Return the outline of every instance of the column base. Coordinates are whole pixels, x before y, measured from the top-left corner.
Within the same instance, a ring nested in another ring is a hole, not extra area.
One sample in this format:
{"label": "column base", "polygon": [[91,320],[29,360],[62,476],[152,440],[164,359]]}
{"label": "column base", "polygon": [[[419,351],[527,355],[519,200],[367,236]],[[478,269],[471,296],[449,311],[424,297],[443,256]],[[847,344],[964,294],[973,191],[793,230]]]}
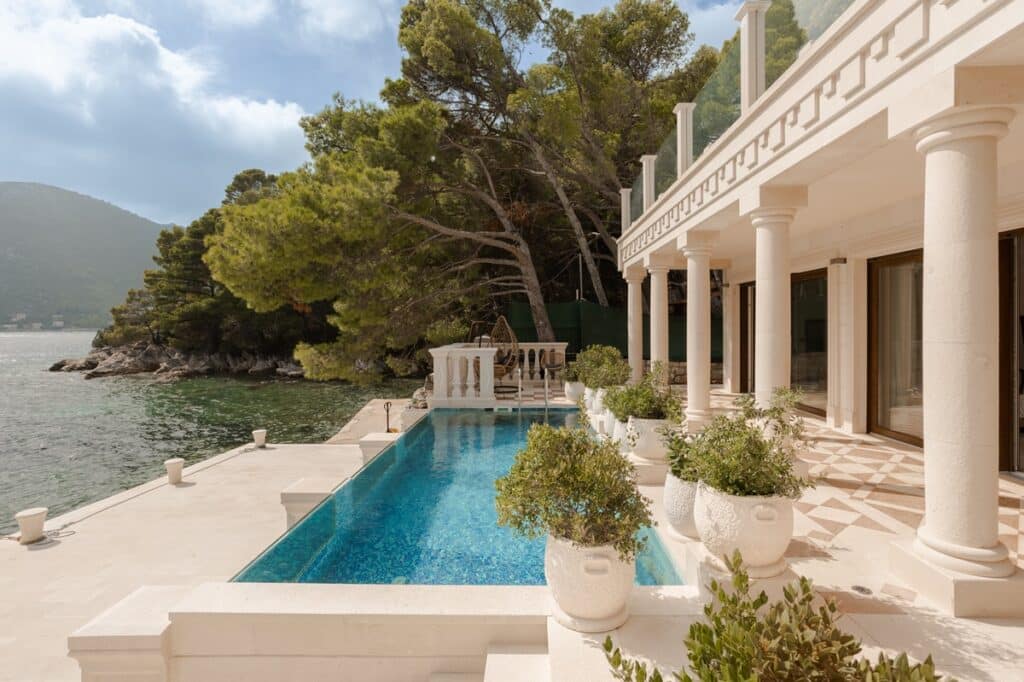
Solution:
{"label": "column base", "polygon": [[[890,573],[903,584],[909,586],[945,613],[958,617],[1024,617],[1024,572],[1016,571],[1014,566],[1007,561],[1011,572],[1004,577],[984,577],[963,573],[934,562],[919,549],[920,542],[917,538],[905,537],[892,542],[890,549]],[[928,552],[940,554],[927,547]]]}
{"label": "column base", "polygon": [[663,485],[670,466],[666,463],[650,461],[628,453],[627,458],[633,465],[637,473],[637,483],[640,485]]}
{"label": "column base", "polygon": [[684,410],[685,423],[688,433],[696,434],[703,430],[703,428],[709,424],[713,418],[713,413],[709,410]]}

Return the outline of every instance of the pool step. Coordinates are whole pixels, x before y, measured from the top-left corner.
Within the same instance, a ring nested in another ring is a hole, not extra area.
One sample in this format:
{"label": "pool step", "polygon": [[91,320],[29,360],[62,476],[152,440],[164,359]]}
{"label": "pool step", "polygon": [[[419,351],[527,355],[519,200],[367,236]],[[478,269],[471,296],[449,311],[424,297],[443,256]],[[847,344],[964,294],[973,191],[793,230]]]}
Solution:
{"label": "pool step", "polygon": [[546,644],[497,644],[488,646],[483,682],[538,682],[550,680],[551,676],[548,657],[548,650]]}

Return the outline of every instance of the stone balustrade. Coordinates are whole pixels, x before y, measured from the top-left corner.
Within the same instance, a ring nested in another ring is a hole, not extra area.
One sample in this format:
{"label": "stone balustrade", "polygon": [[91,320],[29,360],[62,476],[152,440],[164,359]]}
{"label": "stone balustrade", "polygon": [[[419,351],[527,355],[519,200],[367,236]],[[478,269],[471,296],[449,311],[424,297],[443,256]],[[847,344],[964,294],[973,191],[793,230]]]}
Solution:
{"label": "stone balustrade", "polygon": [[[482,346],[475,343],[456,343],[429,350],[433,359],[433,393],[431,404],[435,407],[468,407],[493,405],[496,399],[494,364],[499,348]],[[522,370],[502,379],[507,383],[529,385],[543,382],[545,368],[552,366],[564,368],[567,342],[530,342],[519,344],[519,361],[517,369]]]}

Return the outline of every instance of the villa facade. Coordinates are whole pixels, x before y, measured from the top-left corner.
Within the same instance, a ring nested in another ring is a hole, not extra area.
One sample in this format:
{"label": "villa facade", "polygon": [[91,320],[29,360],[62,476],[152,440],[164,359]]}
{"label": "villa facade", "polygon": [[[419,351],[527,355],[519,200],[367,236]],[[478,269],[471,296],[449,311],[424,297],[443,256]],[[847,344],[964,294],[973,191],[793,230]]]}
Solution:
{"label": "villa facade", "polygon": [[[915,538],[893,544],[890,563],[895,579],[918,586],[955,615],[983,615],[992,605],[1015,599],[1024,612],[1024,585],[997,536],[999,473],[1024,470],[1024,128],[1024,3],[1019,0],[859,0],[837,4],[828,24],[813,30],[793,63],[766,88],[766,53],[772,48],[765,21],[771,2],[748,1],[739,9],[739,106],[733,121],[707,132],[714,109],[702,100],[677,106],[676,144],[643,159],[643,172],[632,190],[623,190],[623,233],[619,241],[619,266],[629,288],[629,356],[636,375],[643,371],[643,285],[650,291],[650,361],[668,360],[668,272],[686,270],[687,291],[688,422],[697,426],[709,418],[711,270],[722,270],[725,390],[755,393],[763,402],[777,386],[802,387],[808,409],[823,416],[829,426],[850,434],[872,433],[924,447],[925,518]],[[665,161],[675,158],[675,170],[665,179]]]}

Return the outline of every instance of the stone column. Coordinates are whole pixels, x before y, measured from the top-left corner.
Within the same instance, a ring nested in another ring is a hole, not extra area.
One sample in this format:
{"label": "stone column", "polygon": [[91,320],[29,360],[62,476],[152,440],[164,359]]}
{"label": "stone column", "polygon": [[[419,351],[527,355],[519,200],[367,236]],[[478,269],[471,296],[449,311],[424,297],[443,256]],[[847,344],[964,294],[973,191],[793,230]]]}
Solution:
{"label": "stone column", "polygon": [[656,200],[655,173],[656,155],[645,155],[641,157],[642,171],[643,210],[645,213]]}
{"label": "stone column", "polygon": [[647,274],[640,268],[629,270],[624,274],[627,284],[627,319],[628,341],[628,359],[631,370],[631,380],[636,383],[643,377],[644,369],[643,346],[643,303],[642,284]]}
{"label": "stone column", "polygon": [[740,23],[740,53],[739,57],[741,70],[740,82],[741,86],[741,112],[746,113],[750,107],[764,92],[766,80],[765,71],[766,52],[765,29],[765,16],[771,4],[771,0],[747,0],[740,7],[735,17]]}
{"label": "stone column", "polygon": [[759,405],[767,405],[775,388],[790,386],[791,336],[791,299],[789,245],[789,228],[795,215],[794,208],[758,208],[750,214],[755,231],[755,305],[756,313],[755,336],[755,396]]}
{"label": "stone column", "polygon": [[631,226],[632,222],[631,209],[631,202],[632,188],[622,188],[620,191],[620,211],[621,233],[625,234]]}
{"label": "stone column", "polygon": [[687,406],[685,412],[689,433],[699,433],[711,418],[710,397],[710,363],[711,357],[710,329],[711,323],[710,280],[710,248],[706,246],[688,246],[683,250],[687,260],[687,303],[686,307],[687,323],[686,341],[687,355]]}
{"label": "stone column", "polygon": [[667,373],[668,369],[669,349],[668,279],[669,266],[648,266],[650,277],[650,359],[653,367],[654,363],[662,363]]}
{"label": "stone column", "polygon": [[695,108],[695,102],[677,103],[674,109],[677,123],[677,155],[676,164],[677,178],[682,176],[693,163],[693,112]]}
{"label": "stone column", "polygon": [[916,130],[917,149],[925,156],[923,313],[922,351],[924,380],[925,517],[913,548],[923,559],[939,567],[970,575],[992,578],[1009,576],[1015,569],[998,537],[998,316],[997,145],[997,140],[1006,134],[1014,111],[1003,108],[953,110]]}

